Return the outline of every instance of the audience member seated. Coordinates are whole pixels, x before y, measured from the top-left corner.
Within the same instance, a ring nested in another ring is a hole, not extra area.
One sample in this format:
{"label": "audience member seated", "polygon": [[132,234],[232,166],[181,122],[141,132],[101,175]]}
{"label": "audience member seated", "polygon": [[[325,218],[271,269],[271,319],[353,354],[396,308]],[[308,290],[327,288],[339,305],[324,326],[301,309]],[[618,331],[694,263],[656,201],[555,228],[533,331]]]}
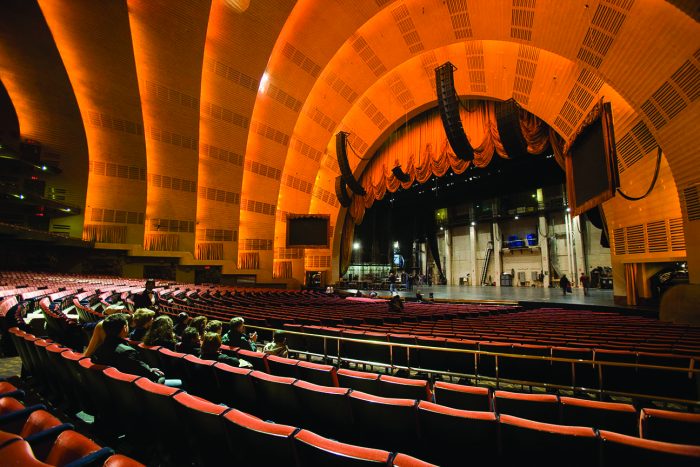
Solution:
{"label": "audience member seated", "polygon": [[221,336],[223,328],[223,323],[219,320],[210,320],[206,325],[204,329],[204,333],[211,332],[215,332],[219,334]]}
{"label": "audience member seated", "polygon": [[[90,340],[84,354],[87,357],[92,356],[97,348],[100,346],[105,339],[105,333],[103,329],[103,320],[100,320],[94,327]],[[129,315],[125,312],[127,311],[125,307],[116,305],[110,305],[104,310],[103,315],[108,316],[118,313],[125,314],[129,317]]]}
{"label": "audience member seated", "polygon": [[194,318],[193,318],[190,323],[189,325],[197,330],[200,336],[202,339],[205,332],[205,328],[207,324],[208,320],[207,317],[203,316],[198,316]]}
{"label": "audience member seated", "polygon": [[236,367],[248,367],[252,368],[252,364],[244,360],[233,357],[220,352],[221,340],[221,336],[215,332],[207,332],[204,336],[201,347],[200,358],[206,360],[213,360]]}
{"label": "audience member seated", "polygon": [[176,346],[176,351],[178,352],[196,355],[200,354],[201,341],[200,336],[197,330],[193,327],[188,327],[183,331],[181,340]]}
{"label": "audience member seated", "polygon": [[189,325],[190,320],[189,315],[185,312],[180,312],[176,317],[174,321],[174,331],[177,336],[182,336],[183,332]]}
{"label": "audience member seated", "polygon": [[142,341],[146,333],[151,326],[155,316],[155,312],[145,308],[139,308],[133,313],[132,320],[133,328],[129,335],[129,339],[136,341]]}
{"label": "audience member seated", "polygon": [[401,297],[397,294],[393,295],[388,304],[389,311],[392,312],[399,312],[403,311],[404,307],[403,301],[402,301]]}
{"label": "audience member seated", "polygon": [[161,346],[173,351],[175,351],[175,346],[177,342],[174,332],[172,319],[166,315],[162,315],[154,319],[150,328],[145,335],[143,339],[143,344],[150,346]]}
{"label": "audience member seated", "polygon": [[288,356],[288,348],[286,344],[286,335],[284,331],[279,331],[279,330],[274,333],[272,342],[270,342],[264,346],[263,352],[267,354],[287,358]]}
{"label": "audience member seated", "polygon": [[128,321],[129,317],[126,313],[116,313],[106,317],[102,322],[102,326],[105,336],[104,340],[97,348],[91,358],[93,363],[111,366],[122,372],[145,377],[153,381],[175,387],[181,386],[181,380],[166,380],[163,372],[156,368],[152,368],[140,359],[140,355],[138,351],[128,345],[125,339],[129,331]]}
{"label": "audience member seated", "polygon": [[223,336],[222,341],[223,344],[233,347],[239,347],[246,350],[257,351],[256,343],[258,337],[256,332],[251,333],[249,337],[245,332],[245,323],[243,317],[235,317],[230,320],[230,327],[228,332]]}

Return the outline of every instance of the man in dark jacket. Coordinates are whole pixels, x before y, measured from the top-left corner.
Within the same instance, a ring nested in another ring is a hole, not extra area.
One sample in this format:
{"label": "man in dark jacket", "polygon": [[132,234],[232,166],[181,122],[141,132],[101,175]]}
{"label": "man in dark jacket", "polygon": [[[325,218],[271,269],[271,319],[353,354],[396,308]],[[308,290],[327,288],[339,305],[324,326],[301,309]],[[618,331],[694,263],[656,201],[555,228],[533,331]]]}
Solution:
{"label": "man in dark jacket", "polygon": [[232,347],[239,347],[245,350],[257,351],[256,342],[258,337],[256,332],[254,332],[248,336],[245,332],[245,328],[244,319],[241,317],[235,317],[230,320],[230,326],[229,330],[222,338],[222,344]]}
{"label": "man in dark jacket", "polygon": [[103,320],[102,325],[105,335],[104,341],[95,351],[91,357],[93,363],[111,366],[122,372],[145,377],[168,386],[178,387],[182,384],[180,380],[166,380],[163,372],[156,368],[152,368],[141,359],[137,350],[129,346],[125,339],[129,332],[128,315],[124,313],[116,313],[108,316]]}

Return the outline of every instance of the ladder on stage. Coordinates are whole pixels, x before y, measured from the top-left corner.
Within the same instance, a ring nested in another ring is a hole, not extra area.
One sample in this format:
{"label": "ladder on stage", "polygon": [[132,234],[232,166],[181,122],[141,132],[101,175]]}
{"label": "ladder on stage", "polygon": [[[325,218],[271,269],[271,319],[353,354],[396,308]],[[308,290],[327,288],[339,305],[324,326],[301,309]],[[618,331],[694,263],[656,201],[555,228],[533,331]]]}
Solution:
{"label": "ladder on stage", "polygon": [[487,273],[490,260],[493,252],[493,249],[490,245],[487,249],[486,254],[483,270],[482,271],[480,285],[483,285],[482,286],[486,284]]}

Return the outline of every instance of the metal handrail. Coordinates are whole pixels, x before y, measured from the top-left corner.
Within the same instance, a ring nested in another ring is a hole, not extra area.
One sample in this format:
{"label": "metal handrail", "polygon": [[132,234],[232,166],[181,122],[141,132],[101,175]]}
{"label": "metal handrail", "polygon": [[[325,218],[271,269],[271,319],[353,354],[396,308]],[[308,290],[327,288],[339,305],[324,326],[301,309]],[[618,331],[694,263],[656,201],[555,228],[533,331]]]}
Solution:
{"label": "metal handrail", "polygon": [[[691,368],[671,367],[659,365],[618,362],[614,362],[595,360],[576,359],[561,357],[516,354],[444,347],[436,347],[395,342],[387,342],[328,335],[309,333],[246,324],[246,327],[256,329],[271,331],[282,331],[287,334],[291,334],[314,337],[323,338],[367,344],[393,347],[395,346],[416,349],[443,351],[500,357],[533,360],[543,360],[555,362],[574,363],[590,364],[593,366],[609,366],[628,367],[677,371],[688,373],[700,373],[700,368]],[[687,357],[693,360],[694,357]]]}

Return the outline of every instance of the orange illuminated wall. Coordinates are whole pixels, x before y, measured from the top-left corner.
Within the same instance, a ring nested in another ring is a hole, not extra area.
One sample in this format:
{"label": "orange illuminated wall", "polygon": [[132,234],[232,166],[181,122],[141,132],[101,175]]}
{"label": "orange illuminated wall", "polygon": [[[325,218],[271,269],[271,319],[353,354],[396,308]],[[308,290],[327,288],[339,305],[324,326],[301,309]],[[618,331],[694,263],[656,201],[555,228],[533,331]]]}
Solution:
{"label": "orange illuminated wall", "polygon": [[173,8],[173,2],[164,0],[128,0],[127,5],[143,115],[145,142],[148,161],[145,248],[152,251],[194,251],[198,186],[197,181],[199,141],[200,87],[204,47],[211,0],[195,0],[178,3],[177,8]]}
{"label": "orange illuminated wall", "polygon": [[143,244],[146,191],[146,157],[140,99],[133,54],[127,8],[124,2],[108,2],[104,4],[88,0],[77,0],[69,3],[58,0],[40,0],[40,4],[71,81],[80,110],[87,138],[90,157],[84,239],[102,243]]}

